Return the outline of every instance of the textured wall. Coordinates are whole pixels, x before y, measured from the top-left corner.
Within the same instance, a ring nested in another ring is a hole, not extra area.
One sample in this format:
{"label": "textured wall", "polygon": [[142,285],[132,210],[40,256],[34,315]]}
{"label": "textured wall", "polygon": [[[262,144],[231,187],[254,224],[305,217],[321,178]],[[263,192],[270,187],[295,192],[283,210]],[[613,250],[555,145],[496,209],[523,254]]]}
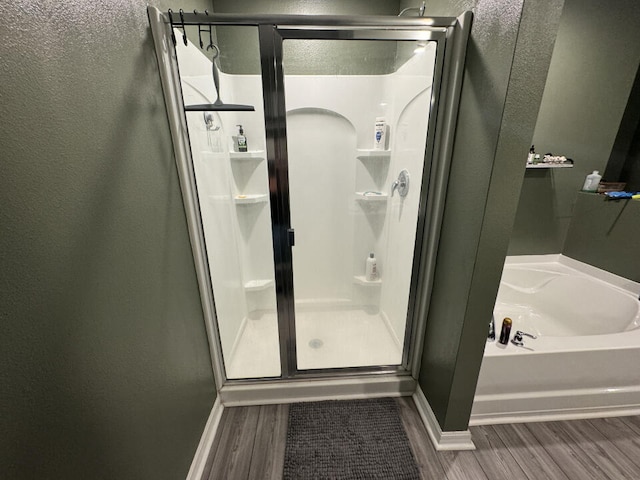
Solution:
{"label": "textured wall", "polygon": [[[458,15],[464,10],[472,9],[475,15],[468,51],[452,164],[424,345],[419,382],[442,428],[449,431],[467,428],[489,322],[498,287],[524,169],[519,159],[523,151],[526,155],[543,89],[563,2],[559,0],[535,2],[513,2],[505,0],[451,1],[428,1],[427,15]],[[410,6],[412,2],[403,2],[402,6]]]}
{"label": "textured wall", "polygon": [[[97,2],[21,1],[0,4],[0,114],[3,120],[0,135],[0,253],[0,412],[0,477],[7,479],[61,478],[70,479],[184,479],[215,396],[204,325],[161,89],[143,0]],[[205,2],[190,2],[189,7],[205,8]]]}
{"label": "textured wall", "polygon": [[564,248],[563,254],[575,259],[608,271],[640,283],[640,257],[638,253],[638,238],[640,238],[640,201],[610,201],[598,195],[583,193],[579,193]]}
{"label": "textured wall", "polygon": [[[586,175],[595,170],[603,172],[609,158],[640,60],[640,3],[635,0],[620,0],[615,2],[615,6],[595,0],[567,0],[561,19],[561,23],[532,142],[538,152],[563,154],[575,160],[575,168],[548,172],[544,175],[526,175],[509,250],[510,255],[558,253],[562,251],[577,195]],[[530,208],[537,202],[541,202],[541,209]],[[519,156],[526,159],[526,152]]]}
{"label": "textured wall", "polygon": [[[284,65],[286,74],[317,75],[348,75],[385,74],[394,72],[395,60],[396,42],[353,42],[341,41],[292,40],[284,42]],[[245,0],[213,0],[216,13],[242,13],[344,15],[398,15],[400,0]],[[242,74],[259,73],[254,66],[259,64],[259,54],[247,35],[243,35],[242,29],[217,27],[217,35],[221,50],[221,67],[224,72]]]}

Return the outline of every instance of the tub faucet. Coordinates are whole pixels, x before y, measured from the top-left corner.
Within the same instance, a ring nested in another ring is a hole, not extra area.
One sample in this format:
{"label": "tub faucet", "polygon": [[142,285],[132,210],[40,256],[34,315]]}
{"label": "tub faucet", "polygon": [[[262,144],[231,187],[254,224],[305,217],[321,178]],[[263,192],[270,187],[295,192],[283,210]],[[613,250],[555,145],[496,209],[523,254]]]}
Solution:
{"label": "tub faucet", "polygon": [[537,336],[518,330],[516,332],[510,342],[516,346],[517,346],[525,348],[524,345],[523,337],[526,336],[532,339],[537,339]]}

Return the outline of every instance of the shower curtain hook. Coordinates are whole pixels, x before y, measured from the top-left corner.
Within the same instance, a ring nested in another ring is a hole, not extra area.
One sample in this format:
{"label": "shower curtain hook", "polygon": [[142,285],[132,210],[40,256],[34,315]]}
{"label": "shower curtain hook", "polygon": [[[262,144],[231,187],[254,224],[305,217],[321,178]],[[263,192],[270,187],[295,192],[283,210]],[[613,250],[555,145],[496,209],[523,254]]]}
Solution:
{"label": "shower curtain hook", "polygon": [[219,47],[216,45],[212,43],[206,47],[208,51],[211,47],[211,49],[215,49],[216,51],[214,55],[212,57],[212,61],[214,60],[219,56],[220,52]]}
{"label": "shower curtain hook", "polygon": [[[200,24],[198,24],[198,30],[199,44],[201,49],[203,48],[203,44],[204,45],[201,37],[202,29],[201,30],[202,25]],[[197,9],[194,9],[193,11],[194,15],[198,15]]]}
{"label": "shower curtain hook", "polygon": [[179,11],[181,23],[181,27],[183,31],[183,41],[186,47],[188,44],[186,33],[186,29],[184,23],[184,15],[183,17],[184,12],[183,9],[180,9]]}
{"label": "shower curtain hook", "polygon": [[170,22],[171,33],[171,37],[173,42],[174,48],[176,45],[176,39],[175,34],[173,28],[173,11],[170,9],[168,9],[168,14]]}
{"label": "shower curtain hook", "polygon": [[209,50],[211,48],[215,48],[216,50],[216,55],[212,58],[214,59],[218,56],[220,52],[218,47],[213,43],[212,34],[212,27],[213,26],[209,25],[209,44],[206,49],[207,50]]}
{"label": "shower curtain hook", "polygon": [[202,40],[201,35],[203,31],[201,27],[203,26],[200,24],[198,24],[198,34],[200,47],[201,49],[204,47],[204,43]]}

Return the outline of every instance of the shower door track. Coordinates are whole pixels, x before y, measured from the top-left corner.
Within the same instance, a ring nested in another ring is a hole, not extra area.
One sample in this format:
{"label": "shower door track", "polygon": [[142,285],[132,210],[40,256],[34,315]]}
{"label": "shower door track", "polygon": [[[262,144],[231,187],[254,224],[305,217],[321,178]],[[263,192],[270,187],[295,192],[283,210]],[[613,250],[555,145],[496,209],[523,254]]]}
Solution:
{"label": "shower door track", "polygon": [[[389,394],[389,384],[400,394],[412,394],[418,373],[443,211],[467,44],[472,18],[471,12],[465,12],[459,17],[414,17],[210,14],[181,12],[170,17],[154,7],[148,7],[183,198],[210,348],[215,379],[221,393],[230,392],[229,403],[242,396],[242,392],[253,385],[268,392],[267,383],[282,389],[286,384],[303,386],[315,382],[318,387],[327,382],[337,385],[352,382],[382,386],[379,392]],[[423,190],[418,217],[402,365],[338,368],[297,371],[295,365],[294,309],[291,246],[284,239],[290,229],[282,61],[282,42],[284,38],[400,40],[437,40],[437,54],[424,163]],[[225,373],[198,200],[174,43],[183,39],[173,37],[173,29],[192,25],[258,26],[262,71],[269,184],[279,186],[270,190],[273,224],[275,272],[282,375],[278,378],[227,380]],[[343,395],[353,396],[354,389],[345,388]],[[375,387],[366,391],[375,394]]]}

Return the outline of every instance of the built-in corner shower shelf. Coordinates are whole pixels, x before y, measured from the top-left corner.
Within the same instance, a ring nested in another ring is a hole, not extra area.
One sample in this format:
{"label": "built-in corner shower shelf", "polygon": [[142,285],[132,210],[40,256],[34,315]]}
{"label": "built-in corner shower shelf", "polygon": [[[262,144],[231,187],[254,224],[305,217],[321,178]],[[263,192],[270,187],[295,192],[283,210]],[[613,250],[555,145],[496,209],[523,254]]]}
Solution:
{"label": "built-in corner shower shelf", "polygon": [[234,202],[238,205],[244,205],[264,203],[268,200],[268,194],[252,194],[250,195],[236,195],[234,198]]}
{"label": "built-in corner shower shelf", "polygon": [[230,152],[230,159],[234,161],[247,161],[245,160],[261,161],[265,159],[265,154],[264,150],[254,150],[256,151],[240,152]]}
{"label": "built-in corner shower shelf", "polygon": [[271,287],[274,283],[274,281],[270,279],[258,279],[254,280],[248,281],[244,283],[244,288],[246,292],[253,292],[265,290]]}
{"label": "built-in corner shower shelf", "polygon": [[365,149],[357,149],[357,158],[364,161],[371,159],[386,159],[386,160],[390,159],[391,151],[389,150]]}
{"label": "built-in corner shower shelf", "polygon": [[388,194],[381,192],[355,192],[355,197],[358,201],[367,202],[386,202],[388,198]]}
{"label": "built-in corner shower shelf", "polygon": [[379,278],[376,280],[372,281],[368,281],[364,275],[358,275],[354,276],[354,283],[365,286],[379,286],[382,284],[382,280]]}

